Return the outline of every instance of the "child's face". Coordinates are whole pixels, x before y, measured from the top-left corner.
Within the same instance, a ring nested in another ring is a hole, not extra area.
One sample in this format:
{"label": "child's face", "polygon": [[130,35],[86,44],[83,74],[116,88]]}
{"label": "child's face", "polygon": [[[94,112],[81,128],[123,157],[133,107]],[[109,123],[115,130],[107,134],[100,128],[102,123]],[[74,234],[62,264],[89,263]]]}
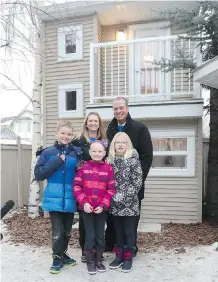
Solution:
{"label": "child's face", "polygon": [[124,155],[126,153],[127,147],[127,140],[124,138],[126,137],[120,136],[118,137],[117,138],[115,142],[115,151],[116,155]]}
{"label": "child's face", "polygon": [[96,142],[92,144],[91,144],[89,153],[92,159],[93,160],[98,161],[102,161],[102,160],[104,157],[106,153],[105,149],[103,145],[97,142]]}
{"label": "child's face", "polygon": [[58,131],[56,133],[56,137],[59,144],[61,144],[66,145],[70,143],[73,137],[73,133],[72,129],[64,126],[62,127],[60,127]]}

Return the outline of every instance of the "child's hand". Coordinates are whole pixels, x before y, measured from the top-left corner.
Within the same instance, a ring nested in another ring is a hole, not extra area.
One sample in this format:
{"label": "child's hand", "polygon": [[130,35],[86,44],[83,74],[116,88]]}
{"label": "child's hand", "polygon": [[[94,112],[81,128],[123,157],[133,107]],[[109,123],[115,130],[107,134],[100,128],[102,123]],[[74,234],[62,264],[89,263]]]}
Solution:
{"label": "child's hand", "polygon": [[84,206],[84,211],[87,213],[92,213],[93,212],[93,208],[89,203],[85,203]]}
{"label": "child's hand", "polygon": [[103,212],[103,208],[99,206],[94,209],[94,213],[99,214]]}
{"label": "child's hand", "polygon": [[60,154],[60,158],[65,162],[66,157],[63,153],[61,156]]}

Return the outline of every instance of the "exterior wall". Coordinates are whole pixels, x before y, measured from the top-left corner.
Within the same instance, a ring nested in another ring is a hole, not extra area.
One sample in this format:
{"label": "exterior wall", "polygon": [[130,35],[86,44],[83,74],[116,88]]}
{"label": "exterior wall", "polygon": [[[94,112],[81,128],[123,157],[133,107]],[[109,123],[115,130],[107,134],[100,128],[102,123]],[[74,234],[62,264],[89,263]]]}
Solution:
{"label": "exterior wall", "polygon": [[196,129],[196,177],[148,177],[145,182],[145,197],[142,202],[141,223],[165,223],[169,222],[180,223],[192,223],[201,222],[202,206],[202,124],[200,118],[199,120],[185,121],[164,121],[146,122],[146,124],[150,130],[155,127],[167,129],[173,127],[173,128],[178,127],[178,129],[186,128],[188,126]]}
{"label": "exterior wall", "polygon": [[[84,116],[85,118],[85,107],[88,102],[89,104],[90,66],[89,60],[90,58],[90,43],[96,41],[96,34],[94,31],[94,15],[90,15],[90,16],[78,18],[62,20],[61,23],[49,22],[44,22],[44,50],[45,58],[43,67],[44,73],[43,81],[44,85],[44,145],[51,145],[54,141],[54,135],[58,118],[58,84],[64,84],[83,83],[84,95]],[[78,61],[72,61],[58,62],[58,41],[57,31],[58,27],[75,24],[78,23],[83,23],[83,59]],[[80,132],[84,118],[79,118],[73,120],[74,129],[76,134]]]}

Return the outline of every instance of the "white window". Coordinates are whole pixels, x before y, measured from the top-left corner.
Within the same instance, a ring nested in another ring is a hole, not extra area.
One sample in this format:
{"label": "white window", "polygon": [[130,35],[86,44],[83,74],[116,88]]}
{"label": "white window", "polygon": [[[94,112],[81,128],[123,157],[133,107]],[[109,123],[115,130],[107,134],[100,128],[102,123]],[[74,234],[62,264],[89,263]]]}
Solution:
{"label": "white window", "polygon": [[79,60],[83,59],[83,37],[82,24],[77,25],[58,28],[58,61]]}
{"label": "white window", "polygon": [[74,83],[76,84],[60,85],[59,84],[58,93],[58,99],[59,117],[62,118],[82,118],[84,114],[83,99],[83,84],[81,83]]}
{"label": "white window", "polygon": [[151,130],[151,134],[153,146],[153,160],[151,168],[149,175],[152,176],[195,176],[195,130],[189,128],[185,130],[175,129],[174,130],[166,129],[165,131],[161,130]]}

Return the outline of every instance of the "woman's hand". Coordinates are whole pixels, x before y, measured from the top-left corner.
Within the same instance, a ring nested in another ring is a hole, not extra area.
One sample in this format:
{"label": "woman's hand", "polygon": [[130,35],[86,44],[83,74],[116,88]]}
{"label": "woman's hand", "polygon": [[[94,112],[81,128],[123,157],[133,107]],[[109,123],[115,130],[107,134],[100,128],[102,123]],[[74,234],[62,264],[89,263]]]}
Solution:
{"label": "woman's hand", "polygon": [[93,208],[89,203],[85,203],[84,206],[84,211],[87,213],[92,213],[93,212]]}
{"label": "woman's hand", "polygon": [[99,214],[103,212],[103,208],[99,206],[94,209],[94,213]]}

